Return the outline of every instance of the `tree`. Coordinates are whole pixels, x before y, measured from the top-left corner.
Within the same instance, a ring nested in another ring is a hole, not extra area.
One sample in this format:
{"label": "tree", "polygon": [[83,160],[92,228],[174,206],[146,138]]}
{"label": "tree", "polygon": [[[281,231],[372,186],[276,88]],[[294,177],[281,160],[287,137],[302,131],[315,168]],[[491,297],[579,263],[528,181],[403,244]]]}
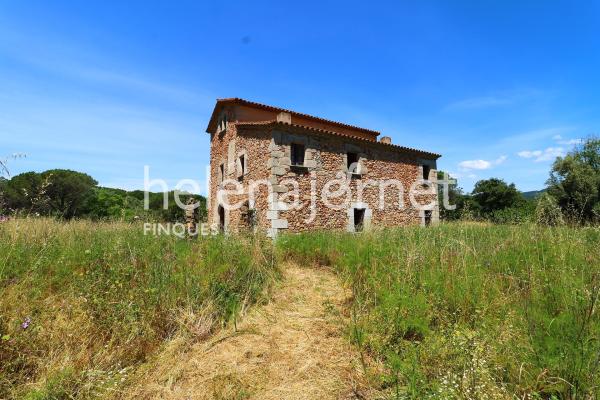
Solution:
{"label": "tree", "polygon": [[81,214],[86,203],[93,194],[92,190],[97,183],[92,177],[84,173],[69,170],[57,169],[45,171],[40,175],[48,182],[46,193],[49,199],[48,204],[52,213],[65,218],[72,218]]}
{"label": "tree", "polygon": [[43,181],[41,175],[35,172],[27,172],[15,176],[6,182],[4,194],[6,206],[8,209],[17,210],[23,210],[27,212],[35,211],[39,211],[36,200],[39,196]]}
{"label": "tree", "polygon": [[472,195],[473,203],[482,216],[489,216],[492,212],[509,208],[522,206],[525,202],[525,200],[521,193],[515,187],[514,183],[508,184],[503,180],[496,178],[492,178],[487,180],[481,180],[476,183]]}
{"label": "tree", "polygon": [[565,214],[574,220],[581,222],[600,220],[600,138],[590,138],[563,157],[558,157],[553,164],[550,176],[547,182],[549,194],[554,197]]}
{"label": "tree", "polygon": [[119,189],[100,187],[95,187],[92,192],[92,195],[88,196],[87,200],[82,211],[86,216],[94,219],[113,218],[121,217],[122,212],[126,195],[126,191]]}
{"label": "tree", "polygon": [[438,195],[440,218],[446,221],[460,219],[466,202],[468,200],[468,196],[466,196],[458,185],[455,179],[445,172],[440,170],[437,174],[438,182],[445,180],[452,182],[447,184],[447,191],[448,205],[455,206],[455,210],[446,209],[444,206],[444,185],[438,184]]}

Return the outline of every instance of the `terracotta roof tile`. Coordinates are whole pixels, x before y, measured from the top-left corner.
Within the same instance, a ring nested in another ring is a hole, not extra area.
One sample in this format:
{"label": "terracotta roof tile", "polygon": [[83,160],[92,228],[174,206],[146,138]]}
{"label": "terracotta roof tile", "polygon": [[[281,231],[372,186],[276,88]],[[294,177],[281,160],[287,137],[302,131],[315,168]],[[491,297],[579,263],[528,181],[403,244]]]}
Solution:
{"label": "terracotta roof tile", "polygon": [[435,153],[429,152],[413,148],[375,141],[351,135],[346,135],[338,132],[296,124],[273,120],[269,120],[265,121],[245,122],[240,122],[235,125],[243,127],[264,126],[289,126],[297,128],[304,129],[325,134],[338,136],[352,139],[371,144],[382,146],[401,151],[420,154],[429,157],[439,158],[442,155]]}
{"label": "terracotta roof tile", "polygon": [[380,132],[343,123],[322,118],[286,109],[246,100],[239,98],[223,98],[221,99],[217,99],[217,103],[214,109],[206,131],[210,132],[216,123],[217,115],[221,105],[228,104],[238,104],[247,105],[271,111],[289,113],[296,116],[334,125],[346,128],[357,130],[374,136],[374,137],[378,136]]}

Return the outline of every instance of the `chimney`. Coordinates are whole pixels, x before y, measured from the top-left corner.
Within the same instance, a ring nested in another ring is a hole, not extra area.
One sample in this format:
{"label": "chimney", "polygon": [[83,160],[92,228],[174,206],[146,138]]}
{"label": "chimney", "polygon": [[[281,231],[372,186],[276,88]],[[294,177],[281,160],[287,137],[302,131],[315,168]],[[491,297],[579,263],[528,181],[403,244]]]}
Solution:
{"label": "chimney", "polygon": [[391,141],[391,137],[387,136],[384,136],[380,138],[380,143],[389,144],[393,143]]}
{"label": "chimney", "polygon": [[280,112],[277,116],[277,122],[283,122],[291,124],[291,114],[286,112]]}

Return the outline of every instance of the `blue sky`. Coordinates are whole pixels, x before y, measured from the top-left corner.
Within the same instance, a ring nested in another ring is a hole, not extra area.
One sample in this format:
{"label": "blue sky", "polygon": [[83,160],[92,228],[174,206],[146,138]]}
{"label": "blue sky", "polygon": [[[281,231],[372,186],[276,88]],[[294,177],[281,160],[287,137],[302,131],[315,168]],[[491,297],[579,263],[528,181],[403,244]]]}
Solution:
{"label": "blue sky", "polygon": [[143,188],[143,165],[150,165],[150,178],[163,178],[173,185],[182,178],[204,181],[210,146],[205,129],[216,97],[240,97],[374,129],[392,137],[394,143],[442,153],[438,167],[458,175],[460,185],[468,191],[479,178],[501,177],[525,191],[543,188],[553,158],[569,150],[577,140],[600,132],[600,2],[546,1],[493,1],[317,2],[178,2],[176,6],[157,2],[49,2],[0,0],[0,157],[23,152],[27,157],[9,161],[12,174],[63,167],[89,173],[106,187]]}

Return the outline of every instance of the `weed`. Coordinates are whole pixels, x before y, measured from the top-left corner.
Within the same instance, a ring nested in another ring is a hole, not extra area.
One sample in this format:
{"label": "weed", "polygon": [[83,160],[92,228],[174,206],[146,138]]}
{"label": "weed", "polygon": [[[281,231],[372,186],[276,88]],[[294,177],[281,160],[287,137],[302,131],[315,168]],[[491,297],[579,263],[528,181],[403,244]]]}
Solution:
{"label": "weed", "polygon": [[144,236],[142,226],[117,222],[97,223],[86,221],[59,222],[49,219],[13,219],[0,225],[0,398],[88,398],[103,397],[125,384],[132,369],[142,364],[169,339],[179,334],[202,337],[219,325],[235,320],[237,315],[260,298],[264,290],[277,275],[277,268],[273,260],[271,242],[259,237],[231,238],[219,236],[189,241],[170,236]]}
{"label": "weed", "polygon": [[383,377],[384,386],[390,387],[392,397],[413,398],[460,398],[469,399],[492,398],[593,398],[599,395],[600,316],[598,312],[600,265],[600,228],[545,227],[528,224],[512,226],[456,223],[425,229],[419,227],[377,230],[357,236],[343,233],[311,233],[283,236],[277,243],[279,256],[293,259],[302,264],[326,264],[333,267],[353,291],[351,338],[361,352],[368,352],[386,363],[389,373]]}

